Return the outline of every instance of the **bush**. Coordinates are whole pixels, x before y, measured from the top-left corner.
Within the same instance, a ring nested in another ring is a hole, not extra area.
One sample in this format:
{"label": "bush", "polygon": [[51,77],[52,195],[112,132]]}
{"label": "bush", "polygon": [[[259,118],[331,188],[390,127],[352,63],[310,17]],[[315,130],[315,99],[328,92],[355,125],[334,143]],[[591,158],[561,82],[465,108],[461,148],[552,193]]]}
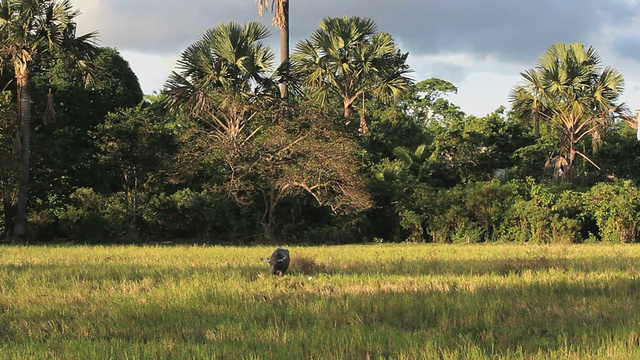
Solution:
{"label": "bush", "polygon": [[70,197],[70,204],[59,215],[61,229],[69,236],[76,239],[95,240],[118,238],[122,238],[128,232],[129,228],[127,218],[126,203],[124,193],[118,193],[108,196],[96,193],[94,190],[87,188],[78,188]]}
{"label": "bush", "polygon": [[251,208],[239,206],[226,196],[215,189],[199,191],[186,188],[170,194],[164,193],[153,196],[143,211],[141,229],[143,233],[152,239],[167,239],[185,241],[203,241],[219,243],[245,243],[252,242],[256,235],[256,215]]}
{"label": "bush", "polygon": [[588,215],[592,216],[596,222],[601,240],[607,242],[621,242],[625,243],[638,242],[639,238],[640,208],[640,190],[636,187],[632,185],[630,181],[623,181],[614,183],[600,183],[591,188],[584,196],[585,209]]}
{"label": "bush", "polygon": [[33,210],[28,213],[28,217],[27,238],[39,241],[45,239],[53,239],[56,235],[56,219],[52,211],[48,209],[41,210]]}
{"label": "bush", "polygon": [[145,233],[149,236],[156,239],[179,238],[189,238],[197,236],[206,236],[208,232],[208,225],[205,217],[207,205],[207,198],[203,194],[194,192],[190,189],[184,189],[171,194],[162,193],[153,197],[143,212],[143,217],[145,225]]}
{"label": "bush", "polygon": [[354,237],[352,232],[347,229],[334,227],[335,226],[322,226],[308,229],[304,232],[303,237],[304,242],[315,244],[339,244],[360,242],[361,240]]}
{"label": "bush", "polygon": [[581,241],[580,233],[584,218],[581,193],[568,189],[563,184],[549,185],[535,183],[534,179],[528,178],[525,183],[521,184],[521,195],[506,212],[505,220],[501,225],[499,237],[502,241],[530,242],[539,243],[575,243]]}
{"label": "bush", "polygon": [[505,241],[544,243],[551,242],[549,227],[550,227],[551,209],[532,200],[524,200],[522,199],[515,202],[511,208],[507,211],[505,220],[501,227],[500,235],[500,239]]}
{"label": "bush", "polygon": [[496,240],[497,232],[503,221],[506,212],[514,201],[516,194],[515,187],[510,184],[501,184],[497,181],[471,183],[457,186],[451,189],[443,190],[437,195],[427,221],[429,232],[434,242],[480,242]]}
{"label": "bush", "polygon": [[[448,243],[454,240],[453,234],[459,234],[454,238],[460,238],[461,233],[459,229],[469,228],[470,222],[466,209],[462,204],[463,193],[460,186],[455,188],[439,191],[432,200],[432,204],[427,211],[427,229],[432,241],[438,243]],[[480,239],[473,239],[474,243]]]}
{"label": "bush", "polygon": [[580,241],[579,231],[580,229],[580,222],[573,218],[563,216],[553,210],[553,206],[550,207],[539,203],[535,200],[521,200],[515,202],[506,215],[505,221],[502,225],[499,238],[504,241],[528,242],[539,243],[574,243]]}
{"label": "bush", "polygon": [[413,242],[422,242],[426,239],[424,237],[423,222],[423,217],[419,214],[413,211],[409,210],[404,210],[399,213],[400,227],[407,234],[406,241]]}

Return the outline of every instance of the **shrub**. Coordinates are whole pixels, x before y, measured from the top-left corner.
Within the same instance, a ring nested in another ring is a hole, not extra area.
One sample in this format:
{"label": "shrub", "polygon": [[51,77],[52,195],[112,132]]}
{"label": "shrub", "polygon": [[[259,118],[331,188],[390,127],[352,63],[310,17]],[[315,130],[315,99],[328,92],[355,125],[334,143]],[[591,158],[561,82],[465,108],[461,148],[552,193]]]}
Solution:
{"label": "shrub", "polygon": [[585,208],[586,212],[595,219],[601,240],[607,242],[621,242],[625,243],[634,242],[638,242],[639,238],[640,208],[640,190],[627,181],[612,183],[600,183],[591,188],[584,196]]}
{"label": "shrub", "polygon": [[201,193],[197,193],[189,189],[183,189],[171,194],[162,193],[153,197],[143,212],[143,216],[145,224],[145,231],[151,238],[188,238],[205,234],[208,232],[208,228],[205,217],[207,205],[207,198]]}
{"label": "shrub", "polygon": [[360,242],[361,240],[355,237],[349,229],[338,227],[327,225],[329,226],[314,227],[309,229],[304,232],[302,238],[304,242],[315,244],[338,244]]}
{"label": "shrub", "polygon": [[[432,241],[438,243],[448,243],[454,240],[452,234],[456,234],[462,235],[458,229],[468,228],[470,220],[466,209],[462,204],[463,195],[460,187],[453,188],[439,191],[433,198],[431,206],[426,210],[427,216],[427,228]],[[474,243],[479,239],[473,239]]]}
{"label": "shrub", "polygon": [[28,225],[27,232],[28,230],[27,238],[37,240],[50,239],[56,236],[56,219],[52,211],[48,209],[44,209],[42,210],[33,210],[28,213]]}
{"label": "shrub", "polygon": [[406,241],[413,242],[422,242],[425,240],[424,236],[423,223],[423,219],[421,215],[413,211],[409,210],[404,210],[399,213],[400,227],[403,231],[407,233]]}
{"label": "shrub", "polygon": [[124,193],[118,193],[108,196],[96,193],[94,190],[87,188],[78,188],[70,197],[70,203],[60,214],[60,225],[63,231],[69,236],[74,238],[87,240],[94,239],[121,238],[126,234],[129,228],[127,218],[126,203]]}
{"label": "shrub", "polygon": [[515,202],[511,208],[507,211],[505,220],[501,227],[500,235],[500,239],[506,241],[545,243],[551,242],[549,229],[551,214],[551,208],[540,204],[534,200],[524,200],[522,199]]}
{"label": "shrub", "polygon": [[485,241],[490,241],[495,240],[495,236],[494,232],[499,228],[504,218],[505,213],[514,201],[516,193],[512,185],[508,184],[501,184],[497,181],[471,183],[466,188],[464,202],[472,218],[482,232]]}
{"label": "shrub", "polygon": [[496,240],[496,230],[500,228],[506,213],[516,196],[515,188],[510,184],[501,184],[497,181],[471,183],[457,186],[451,189],[443,190],[437,195],[427,221],[429,232],[434,242],[479,242]]}
{"label": "shrub", "polygon": [[573,243],[581,241],[580,232],[584,218],[580,193],[562,188],[556,188],[548,185],[535,183],[532,179],[528,179],[528,192],[513,203],[506,213],[504,221],[501,225],[499,238],[503,241],[530,242],[539,243]]}

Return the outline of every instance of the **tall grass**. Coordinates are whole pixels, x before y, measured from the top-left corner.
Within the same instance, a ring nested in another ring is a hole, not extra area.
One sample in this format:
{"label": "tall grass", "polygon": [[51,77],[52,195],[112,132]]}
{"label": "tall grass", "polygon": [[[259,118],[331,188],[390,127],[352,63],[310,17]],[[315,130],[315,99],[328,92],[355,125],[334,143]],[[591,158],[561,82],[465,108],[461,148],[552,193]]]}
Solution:
{"label": "tall grass", "polygon": [[539,245],[381,245],[322,247],[290,247],[292,258],[290,273],[282,278],[269,275],[268,266],[258,260],[270,254],[272,247],[136,247],[132,246],[0,247],[0,359],[460,359],[640,359],[640,246],[624,245],[543,246]]}

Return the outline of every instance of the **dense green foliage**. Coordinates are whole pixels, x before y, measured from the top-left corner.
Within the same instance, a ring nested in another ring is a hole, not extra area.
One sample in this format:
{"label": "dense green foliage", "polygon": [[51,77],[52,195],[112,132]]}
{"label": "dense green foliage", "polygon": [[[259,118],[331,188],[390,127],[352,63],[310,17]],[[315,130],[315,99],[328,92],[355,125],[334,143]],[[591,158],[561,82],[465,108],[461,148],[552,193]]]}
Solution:
{"label": "dense green foliage", "polygon": [[[324,20],[310,38],[298,44],[290,62],[276,66],[272,50],[263,43],[269,29],[257,23],[221,24],[207,31],[182,53],[176,72],[169,75],[163,92],[144,98],[135,75],[115,49],[98,48],[91,65],[98,82],[87,88],[82,75],[52,55],[34,62],[30,82],[32,105],[28,242],[67,239],[84,242],[113,241],[139,242],[173,240],[220,243],[286,242],[295,243],[412,242],[534,242],[538,243],[639,242],[640,145],[624,119],[631,120],[627,110],[615,102],[622,90],[623,75],[602,66],[595,50],[579,44],[553,44],[533,69],[523,72],[525,83],[513,87],[513,112],[502,107],[483,117],[469,116],[446,98],[458,88],[442,78],[411,82],[406,58],[388,33],[378,32],[375,21],[355,16]],[[0,107],[0,187],[3,197],[1,230],[9,236],[16,217],[18,164],[16,89],[11,63],[4,61]],[[287,83],[288,96],[282,99],[278,86]]]}
{"label": "dense green foliage", "polygon": [[[4,187],[5,195],[4,208],[10,208],[11,218],[6,218],[5,232],[21,240],[26,239],[31,176],[30,172],[33,165],[31,161],[32,103],[33,78],[38,74],[46,74],[62,63],[67,72],[75,75],[78,82],[88,86],[94,83],[94,62],[97,49],[93,42],[95,32],[77,36],[75,18],[79,15],[79,11],[73,9],[69,0],[2,0],[0,4],[0,64],[3,75],[8,72],[13,81],[3,85],[3,91],[10,85],[15,86],[15,95],[17,106],[16,120],[17,124],[15,152],[19,155],[15,195],[8,193],[14,191],[11,186]],[[44,124],[50,123],[55,117],[52,88],[49,88],[43,119]]]}
{"label": "dense green foliage", "polygon": [[637,295],[640,248],[636,245],[485,245],[385,244],[311,247],[290,247],[292,260],[289,273],[284,277],[270,276],[268,266],[258,260],[272,252],[272,247],[164,246],[3,246],[0,258],[0,358],[5,359],[307,359],[630,359],[639,358],[640,300]]}

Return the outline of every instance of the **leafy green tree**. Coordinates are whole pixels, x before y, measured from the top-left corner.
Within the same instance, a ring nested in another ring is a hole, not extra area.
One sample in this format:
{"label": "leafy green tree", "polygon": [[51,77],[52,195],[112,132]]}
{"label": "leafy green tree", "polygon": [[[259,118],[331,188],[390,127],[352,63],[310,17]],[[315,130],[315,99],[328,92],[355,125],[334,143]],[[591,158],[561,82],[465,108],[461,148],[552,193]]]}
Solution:
{"label": "leafy green tree", "polygon": [[[354,106],[359,99],[364,103],[367,97],[375,97],[380,99],[399,98],[402,93],[408,90],[410,81],[407,75],[409,69],[405,62],[407,55],[399,52],[390,34],[377,32],[377,25],[373,20],[354,16],[349,18],[345,17],[339,18],[326,18],[321,21],[317,30],[312,34],[311,39],[299,42],[293,56],[295,73],[299,75],[303,84],[311,90],[314,98],[324,104],[332,98],[339,99],[342,103],[343,114],[347,122],[354,110]],[[366,135],[369,131],[363,105],[360,112],[359,132]]]}
{"label": "leafy green tree", "polygon": [[[33,80],[33,121],[31,162],[32,166],[32,179],[31,190],[33,197],[43,199],[54,196],[63,201],[77,187],[90,187],[100,191],[104,191],[101,177],[96,175],[97,168],[93,156],[98,149],[91,135],[99,124],[104,123],[107,114],[122,109],[136,107],[143,100],[143,94],[137,78],[127,63],[114,48],[97,48],[97,56],[94,60],[95,74],[100,80],[90,88],[85,88],[79,75],[69,71],[68,66],[62,62],[57,62],[48,72],[34,75]],[[56,115],[46,124],[44,120],[47,109],[53,109]],[[46,95],[49,90],[53,96]]]}
{"label": "leafy green tree", "polygon": [[76,38],[76,28],[75,17],[79,15],[79,11],[73,11],[69,0],[1,0],[0,5],[0,57],[4,63],[12,65],[16,81],[20,139],[20,162],[17,210],[14,232],[15,237],[23,238],[26,236],[29,175],[30,136],[31,130],[31,76],[39,62],[60,56],[65,54],[67,59],[73,59],[76,66],[86,68],[95,53],[95,46],[91,43],[96,33],[90,33]]}
{"label": "leafy green tree", "polygon": [[438,187],[451,187],[461,182],[478,181],[484,181],[496,177],[506,176],[508,171],[517,165],[514,155],[521,147],[529,145],[534,141],[526,130],[517,122],[504,115],[504,108],[501,108],[482,118],[470,116],[461,119],[456,117],[445,118],[441,121],[434,121],[428,126],[433,135],[433,141],[428,144],[430,154],[427,161],[421,168],[420,179]]}
{"label": "leafy green tree", "polygon": [[150,107],[140,107],[123,110],[109,114],[104,123],[98,126],[94,136],[100,150],[98,157],[105,170],[104,176],[111,177],[114,184],[121,184],[113,190],[124,192],[124,196],[126,208],[126,217],[129,223],[130,234],[137,234],[141,214],[151,194],[155,193],[165,181],[169,162],[177,150],[172,131],[160,121],[161,117],[157,116]]}
{"label": "leafy green tree", "polygon": [[548,165],[554,168],[554,175],[568,181],[572,181],[575,175],[576,158],[579,156],[598,168],[582,149],[587,141],[591,139],[592,147],[595,151],[599,145],[611,120],[626,109],[616,103],[623,90],[624,82],[623,76],[617,71],[609,67],[602,69],[600,57],[593,47],[586,49],[582,43],[567,44],[557,43],[550,47],[538,61],[537,66],[522,73],[524,84],[515,86],[510,95],[512,104],[518,116],[538,122],[542,121],[547,123],[557,135],[557,153],[549,156]]}
{"label": "leafy green tree", "polygon": [[594,160],[602,165],[602,175],[597,179],[602,180],[606,177],[612,177],[618,179],[624,179],[633,181],[636,185],[640,183],[640,141],[637,140],[637,130],[622,122],[619,122],[610,132],[605,140],[599,152],[594,156]]}
{"label": "leafy green tree", "polygon": [[100,79],[89,88],[85,87],[82,74],[74,71],[66,61],[59,60],[54,63],[47,63],[46,71],[36,71],[32,77],[32,121],[30,165],[31,165],[29,190],[30,200],[28,221],[29,225],[28,237],[43,235],[50,237],[58,236],[60,228],[57,219],[61,211],[65,210],[72,194],[79,188],[90,188],[101,193],[108,193],[110,185],[106,177],[99,173],[100,168],[95,155],[98,150],[91,133],[95,131],[98,124],[103,123],[107,114],[121,108],[135,107],[141,102],[143,94],[137,79],[127,63],[116,50],[109,48],[97,48],[97,56],[94,60],[94,76]]}
{"label": "leafy green tree", "polygon": [[182,113],[192,120],[191,125],[201,133],[192,140],[203,151],[192,151],[194,155],[208,157],[212,168],[218,172],[229,196],[246,209],[264,206],[261,221],[265,238],[273,238],[278,205],[288,199],[308,197],[314,200],[317,206],[339,213],[344,209],[366,206],[367,201],[364,183],[358,180],[354,143],[326,125],[326,117],[311,107],[302,114],[291,113],[296,122],[279,116],[278,100],[281,95],[271,75],[273,53],[260,42],[268,35],[266,28],[258,23],[248,23],[242,26],[233,23],[228,25],[223,24],[207,32],[183,53],[179,62],[180,73],[173,73],[167,83],[167,107]]}
{"label": "leafy green tree", "polygon": [[431,78],[419,82],[415,84],[411,97],[403,103],[407,111],[413,116],[425,123],[434,120],[438,122],[448,122],[457,119],[462,119],[465,115],[459,107],[449,102],[446,98],[450,93],[457,93],[457,87],[448,81],[436,78]]}

